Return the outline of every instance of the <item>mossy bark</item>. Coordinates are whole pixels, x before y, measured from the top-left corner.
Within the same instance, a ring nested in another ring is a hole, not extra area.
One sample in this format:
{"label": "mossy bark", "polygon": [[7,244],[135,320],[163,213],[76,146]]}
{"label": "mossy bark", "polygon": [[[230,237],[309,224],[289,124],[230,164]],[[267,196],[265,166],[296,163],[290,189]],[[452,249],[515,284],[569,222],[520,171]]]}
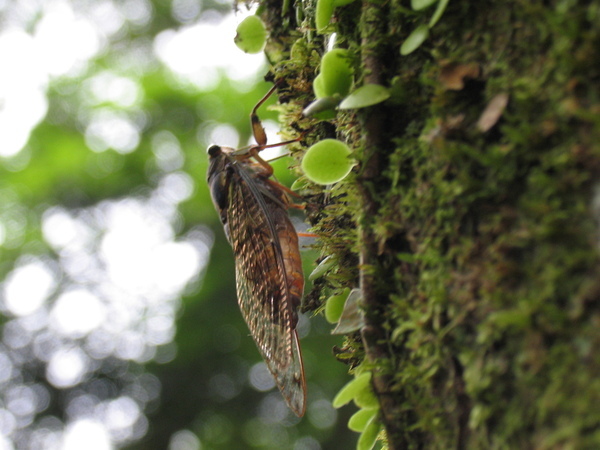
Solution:
{"label": "mossy bark", "polygon": [[323,256],[333,255],[338,263],[308,298],[322,300],[340,288],[361,286],[367,324],[360,335],[349,336],[347,349],[354,364],[364,360],[373,368],[375,389],[382,404],[382,416],[391,448],[600,448],[600,439],[600,323],[600,269],[598,249],[600,142],[600,1],[452,1],[424,44],[411,54],[401,57],[400,46],[415,27],[428,22],[433,10],[413,12],[407,0],[356,2],[336,9],[333,27],[338,33],[337,44],[355,54],[355,83],[378,83],[390,87],[393,95],[387,102],[358,111],[341,113],[327,123],[301,117],[299,111],[313,99],[311,87],[325,39],[314,31],[314,4],[307,0],[282,11],[280,3],[266,2],[263,14],[271,29],[272,40],[267,50],[273,65],[272,77],[281,81],[281,109],[290,133],[307,129],[306,142],[334,136],[350,144],[359,163],[353,175],[325,194],[315,185],[305,189],[309,215],[319,235]]}

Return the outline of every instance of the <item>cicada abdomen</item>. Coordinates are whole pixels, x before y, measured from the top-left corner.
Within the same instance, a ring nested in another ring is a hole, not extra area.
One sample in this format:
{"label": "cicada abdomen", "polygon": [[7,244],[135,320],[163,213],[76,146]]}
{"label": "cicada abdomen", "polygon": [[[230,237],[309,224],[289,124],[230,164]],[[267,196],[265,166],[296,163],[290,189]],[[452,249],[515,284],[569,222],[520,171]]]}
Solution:
{"label": "cicada abdomen", "polygon": [[[302,357],[296,329],[304,282],[297,233],[287,213],[289,199],[283,188],[271,179],[272,169],[256,153],[266,146],[266,141],[258,137],[259,145],[247,151],[212,145],[208,150],[210,161],[208,180],[212,198],[234,253],[238,302],[244,318],[256,343],[286,402],[296,415],[303,416],[306,406],[306,387]],[[253,111],[253,126],[256,130],[255,122],[256,107]],[[252,161],[253,157],[261,162]]]}

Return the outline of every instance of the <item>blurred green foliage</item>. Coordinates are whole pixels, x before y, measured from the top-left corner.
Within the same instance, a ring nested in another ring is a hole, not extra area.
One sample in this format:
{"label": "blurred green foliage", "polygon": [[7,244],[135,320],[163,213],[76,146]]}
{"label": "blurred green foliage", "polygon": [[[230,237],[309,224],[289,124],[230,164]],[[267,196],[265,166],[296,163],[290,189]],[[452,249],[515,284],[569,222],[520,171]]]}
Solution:
{"label": "blurred green foliage", "polygon": [[[0,215],[7,228],[7,237],[0,251],[0,275],[6,276],[24,255],[33,254],[53,261],[57,255],[44,239],[41,228],[43,214],[52,206],[75,212],[112,200],[149,197],[168,174],[188,175],[193,182],[192,195],[178,205],[175,240],[199,229],[215,236],[209,263],[204,273],[187,289],[179,310],[174,341],[175,355],[162,361],[151,360],[146,364],[126,363],[118,369],[137,376],[145,372],[156,375],[160,381],[160,398],[147,404],[148,431],[140,440],[129,443],[129,448],[166,449],[175,432],[188,429],[198,437],[203,448],[227,449],[258,448],[350,448],[354,437],[343,431],[350,411],[335,412],[328,403],[345,380],[346,368],[332,357],[332,346],[341,344],[341,338],[330,336],[330,326],[320,317],[310,318],[310,331],[302,342],[308,379],[309,407],[305,419],[296,419],[286,410],[278,413],[284,418],[271,417],[270,405],[279,405],[279,393],[276,388],[267,393],[258,392],[249,385],[248,371],[260,358],[236,304],[233,257],[205,185],[207,133],[215,124],[230,124],[239,132],[241,144],[250,138],[249,112],[270,86],[258,80],[250,90],[245,82],[238,86],[223,75],[213,88],[204,91],[176,76],[152,54],[152,43],[158,34],[168,29],[178,30],[187,24],[173,17],[173,3],[156,0],[151,3],[152,18],[142,27],[125,26],[110,38],[107,46],[76,75],[53,78],[47,88],[48,111],[43,121],[36,126],[23,150],[0,164]],[[89,118],[101,110],[125,116],[140,127],[139,143],[132,151],[91,150],[85,135]],[[131,105],[90,102],[89,83],[103,73],[132,80],[141,94]],[[51,396],[50,407],[35,417],[36,424],[49,414],[67,422],[77,419],[65,411],[65,398],[77,388],[62,390],[48,386]],[[165,136],[176,141],[182,151],[182,163],[171,167],[162,163],[155,142]],[[205,2],[190,23],[230,11],[229,4]],[[292,181],[284,158],[275,165],[280,179],[289,185]],[[6,215],[18,213],[19,238],[14,238]],[[43,362],[37,361],[34,379],[45,385]],[[276,120],[277,114],[263,107],[260,112],[261,118]],[[141,62],[131,61],[133,48],[142,53]],[[94,375],[111,378],[111,374]]]}

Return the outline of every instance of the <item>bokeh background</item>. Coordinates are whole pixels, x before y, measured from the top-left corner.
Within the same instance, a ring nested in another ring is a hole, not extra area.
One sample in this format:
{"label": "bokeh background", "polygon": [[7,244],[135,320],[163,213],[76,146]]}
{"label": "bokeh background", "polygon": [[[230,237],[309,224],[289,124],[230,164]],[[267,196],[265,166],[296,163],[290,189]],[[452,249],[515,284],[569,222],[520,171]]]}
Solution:
{"label": "bokeh background", "polygon": [[[237,146],[250,142],[249,111],[270,86],[261,79],[268,70],[263,55],[245,55],[232,44],[235,28],[246,12],[233,16],[230,0],[0,0],[0,449],[168,449],[177,450],[257,448],[298,449],[352,448],[356,437],[344,425],[352,409],[333,410],[329,401],[347,380],[346,367],[333,358],[331,347],[343,344],[321,317],[303,317],[300,324],[310,398],[306,418],[298,419],[286,408],[252,341],[236,304],[232,255],[212,205],[205,181],[208,143]],[[261,109],[272,142],[277,141],[276,113]],[[287,184],[292,181],[285,157],[275,164],[279,180]],[[316,256],[309,248],[304,254],[307,272]]]}

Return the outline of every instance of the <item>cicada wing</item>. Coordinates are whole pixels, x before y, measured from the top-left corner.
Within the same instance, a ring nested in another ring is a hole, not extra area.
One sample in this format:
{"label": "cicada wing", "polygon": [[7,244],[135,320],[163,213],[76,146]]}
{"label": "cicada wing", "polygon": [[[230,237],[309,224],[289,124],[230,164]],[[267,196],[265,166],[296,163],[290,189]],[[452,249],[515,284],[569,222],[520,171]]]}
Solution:
{"label": "cicada wing", "polygon": [[229,236],[236,258],[236,282],[238,302],[244,318],[256,343],[284,398],[292,410],[299,416],[304,415],[306,390],[303,365],[296,329],[297,316],[293,308],[300,299],[293,298],[286,276],[284,260],[276,226],[271,215],[272,208],[277,217],[280,206],[262,197],[257,187],[246,182],[232,183],[230,194],[230,206],[228,214]]}
{"label": "cicada wing", "polygon": [[303,362],[298,338],[297,331],[289,326],[280,311],[281,305],[276,306],[279,290],[267,297],[268,301],[263,303],[264,297],[258,300],[255,286],[245,274],[241,263],[236,264],[236,278],[238,301],[244,318],[263,358],[286,402],[296,415],[303,416],[306,408],[306,388]]}

